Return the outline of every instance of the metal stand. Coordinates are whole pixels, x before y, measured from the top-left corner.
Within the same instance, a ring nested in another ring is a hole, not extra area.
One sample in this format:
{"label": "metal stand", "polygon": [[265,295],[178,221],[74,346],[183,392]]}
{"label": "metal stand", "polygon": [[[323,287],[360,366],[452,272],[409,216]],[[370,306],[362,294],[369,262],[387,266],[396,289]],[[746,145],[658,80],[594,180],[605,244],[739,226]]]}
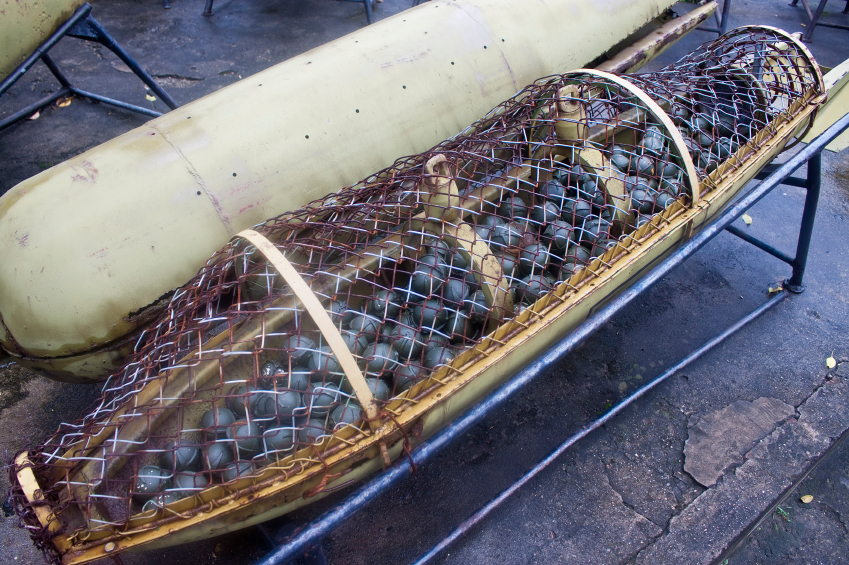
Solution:
{"label": "metal stand", "polygon": [[722,0],[721,5],[718,6],[714,16],[717,23],[717,28],[711,28],[699,27],[698,30],[714,33],[721,35],[727,31],[727,27],[728,17],[730,13],[731,5],[731,0]]}
{"label": "metal stand", "polygon": [[[811,43],[814,30],[817,25],[845,30],[849,30],[849,26],[837,24],[824,23],[820,23],[819,20],[826,5],[828,0],[821,0],[813,14],[807,0],[801,0],[809,21],[807,28],[803,36],[802,40],[807,43]],[[845,14],[849,14],[849,0],[847,0],[846,5],[841,13]],[[792,0],[789,6],[796,6],[800,0]]]}
{"label": "metal stand", "polygon": [[[367,25],[373,24],[372,7],[373,0],[336,0],[338,1],[342,1],[362,3],[365,7],[367,21]],[[206,0],[205,8],[202,15],[208,17],[213,15],[213,6],[214,0]],[[165,0],[167,4],[170,3],[170,0]],[[166,8],[170,7],[170,4],[166,6]]]}
{"label": "metal stand", "polygon": [[[808,191],[798,238],[796,257],[792,259],[782,255],[767,244],[748,236],[742,238],[793,266],[792,276],[785,284],[788,291],[800,293],[820,190],[821,151],[849,126],[849,113],[784,164],[770,167],[756,178],[769,175],[749,193],[734,204],[712,223],[688,241],[634,285],[590,318],[484,400],[414,449],[410,455],[411,463],[419,467],[453,441],[462,436],[485,417],[603,326],[618,312],[723,231],[765,196],[781,184],[803,187]],[[787,291],[782,291],[658,377],[628,397],[606,414],[574,434],[521,478],[462,524],[415,564],[423,565],[480,521],[576,442],[606,423],[639,398],[789,296]],[[399,459],[385,471],[372,478],[359,489],[314,521],[294,531],[291,536],[255,565],[282,565],[320,544],[321,540],[386,491],[414,472],[408,459]],[[790,175],[808,162],[807,179],[797,179]]]}
{"label": "metal stand", "polygon": [[0,83],[0,96],[10,89],[38,60],[42,60],[61,85],[61,90],[30,105],[0,121],[0,130],[28,117],[37,111],[51,104],[62,97],[72,94],[121,108],[154,117],[161,116],[159,112],[85,91],[73,86],[62,73],[47,52],[65,36],[95,41],[111,50],[123,62],[171,109],[175,109],[178,105],[155,81],[112,37],[91,15],[92,6],[87,3],[82,6],[43,43],[14,71]]}

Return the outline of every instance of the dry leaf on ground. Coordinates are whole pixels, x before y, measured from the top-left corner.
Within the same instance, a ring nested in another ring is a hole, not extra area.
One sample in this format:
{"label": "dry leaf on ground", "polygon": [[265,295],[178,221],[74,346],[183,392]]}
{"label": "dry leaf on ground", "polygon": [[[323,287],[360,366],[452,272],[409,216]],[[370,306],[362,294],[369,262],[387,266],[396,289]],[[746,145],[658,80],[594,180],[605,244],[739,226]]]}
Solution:
{"label": "dry leaf on ground", "polygon": [[813,496],[811,495],[805,495],[800,498],[800,499],[802,503],[808,504],[813,501]]}
{"label": "dry leaf on ground", "polygon": [[748,214],[744,214],[742,217],[743,220],[746,225],[751,225],[752,221],[752,219]]}
{"label": "dry leaf on ground", "polygon": [[58,107],[66,107],[70,105],[72,101],[72,97],[69,96],[61,99],[57,102]]}
{"label": "dry leaf on ground", "polygon": [[31,120],[35,120],[39,118],[40,116],[40,111],[37,111],[27,119]]}
{"label": "dry leaf on ground", "polygon": [[150,94],[146,94],[146,98],[147,100],[152,102],[157,100],[158,99],[154,96]]}
{"label": "dry leaf on ground", "polygon": [[831,355],[831,356],[826,359],[826,364],[829,369],[831,369],[835,368],[837,364],[836,361],[833,356],[833,351]]}

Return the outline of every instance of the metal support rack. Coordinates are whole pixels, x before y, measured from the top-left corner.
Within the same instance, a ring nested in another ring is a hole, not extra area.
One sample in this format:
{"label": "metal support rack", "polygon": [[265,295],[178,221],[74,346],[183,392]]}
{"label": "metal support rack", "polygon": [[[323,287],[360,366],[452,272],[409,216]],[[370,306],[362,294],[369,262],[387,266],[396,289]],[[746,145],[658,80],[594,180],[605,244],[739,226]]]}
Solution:
{"label": "metal support rack", "polygon": [[[373,23],[372,6],[373,0],[336,0],[338,1],[362,3],[365,8],[367,23],[369,25]],[[208,17],[214,15],[213,8],[214,0],[206,0],[204,10],[201,15]],[[170,9],[170,0],[165,0],[164,9]]]}
{"label": "metal support rack", "polygon": [[[785,163],[764,168],[756,178],[762,182],[732,205],[715,221],[706,227],[630,288],[598,312],[461,417],[412,450],[409,459],[401,458],[311,523],[296,529],[289,535],[282,531],[273,537],[261,526],[264,537],[275,548],[255,565],[283,565],[300,557],[304,563],[325,563],[319,544],[324,538],[383,493],[413,473],[413,465],[420,466],[428,461],[443,448],[463,435],[484,418],[579,345],[626,306],[723,231],[728,231],[792,266],[792,274],[784,283],[784,289],[624,400],[601,417],[591,422],[571,436],[518,480],[475,513],[414,564],[424,565],[480,521],[578,441],[608,422],[634,402],[789,296],[804,291],[803,280],[820,191],[822,149],[849,127],[849,113]],[[806,189],[807,194],[798,236],[796,256],[791,258],[770,245],[737,230],[730,225],[770,192],[782,184]],[[807,173],[804,179],[790,176],[807,162]],[[273,540],[287,537],[280,545]]]}
{"label": "metal support rack", "polygon": [[[801,0],[809,21],[802,39],[806,43],[812,42],[812,36],[817,25],[845,30],[849,30],[849,26],[829,23],[823,23],[819,21],[824,10],[828,0],[820,0],[813,14],[807,0]],[[849,14],[849,0],[847,0],[844,8],[842,14]],[[789,6],[794,6],[798,5],[799,0],[792,0]]]}
{"label": "metal support rack", "polygon": [[41,59],[62,86],[58,91],[31,104],[0,121],[0,130],[28,117],[65,96],[74,95],[153,117],[161,116],[160,112],[86,91],[74,86],[60,70],[48,53],[63,37],[68,36],[97,42],[115,53],[149,89],[171,109],[175,109],[178,105],[139,64],[103,27],[91,14],[92,7],[89,3],[85,3],[45,41],[14,71],[0,83],[0,97]]}

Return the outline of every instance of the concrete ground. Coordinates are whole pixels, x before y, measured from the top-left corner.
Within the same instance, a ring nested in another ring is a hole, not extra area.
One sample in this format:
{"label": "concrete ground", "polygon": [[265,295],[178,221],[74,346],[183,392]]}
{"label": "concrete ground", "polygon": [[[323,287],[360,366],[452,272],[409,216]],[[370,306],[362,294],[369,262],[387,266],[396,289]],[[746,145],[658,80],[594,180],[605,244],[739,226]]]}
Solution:
{"label": "concrete ground", "polygon": [[[825,155],[822,194],[803,295],[791,297],[625,411],[611,423],[580,442],[436,560],[445,563],[670,563],[849,563],[849,442],[838,442],[849,428],[849,362],[828,371],[824,359],[849,360],[849,228],[849,152]],[[435,459],[324,541],[330,564],[411,563],[570,435],[766,299],[767,288],[790,274],[787,266],[724,233],[621,313],[580,348]],[[216,0],[216,16],[203,19],[201,1],[175,0],[169,12],[156,1],[93,1],[95,15],[182,104],[366,24],[362,5],[321,0]],[[146,118],[76,99],[0,133],[0,192],[52,165],[144,123]],[[13,363],[0,366],[0,445],[6,458],[51,433],[61,421],[74,420],[97,395],[97,387],[61,384],[39,378]],[[55,48],[54,58],[90,90],[111,94],[138,104],[148,104],[142,85],[102,48],[68,38]],[[124,556],[124,563],[250,564],[269,550],[256,528],[175,548]],[[801,189],[782,186],[754,208],[748,231],[791,253],[805,195]],[[801,32],[802,10],[769,0],[734,1],[730,26],[761,23]],[[12,516],[0,519],[0,552],[9,563],[41,563],[41,558]],[[834,65],[849,56],[849,32],[818,27],[811,49],[822,65]],[[1,100],[0,117],[56,86],[40,66]],[[654,66],[671,61],[712,36],[698,31],[672,48]],[[289,516],[296,524],[308,520],[335,502],[332,497]],[[374,8],[377,20],[407,8],[410,1],[387,0]],[[823,16],[825,21],[847,19],[836,11]],[[815,498],[806,505],[799,498],[807,493]],[[729,436],[746,440],[722,443]],[[9,485],[0,473],[0,489]]]}

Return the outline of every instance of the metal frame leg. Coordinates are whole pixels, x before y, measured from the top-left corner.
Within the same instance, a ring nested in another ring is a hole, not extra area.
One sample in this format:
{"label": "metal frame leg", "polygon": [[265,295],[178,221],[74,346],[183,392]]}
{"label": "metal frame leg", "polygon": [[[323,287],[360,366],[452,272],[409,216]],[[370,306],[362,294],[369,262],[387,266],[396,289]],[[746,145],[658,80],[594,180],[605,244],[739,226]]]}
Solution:
{"label": "metal frame leg", "polygon": [[722,0],[721,6],[718,7],[714,17],[717,22],[717,28],[709,28],[699,27],[698,30],[714,33],[721,35],[727,31],[728,17],[730,13],[731,5],[731,0]]}
{"label": "metal frame leg", "polygon": [[203,16],[207,16],[208,17],[213,15],[213,4],[214,0],[206,0],[206,2],[204,10],[202,14]]}
{"label": "metal frame leg", "polygon": [[[82,90],[72,85],[48,54],[49,50],[65,36],[95,41],[103,45],[111,51],[123,62],[171,109],[175,109],[178,105],[171,97],[91,15],[91,5],[87,3],[82,6],[43,43],[14,71],[0,83],[0,96],[6,92],[39,60],[43,62],[60,83],[62,87],[59,91],[30,105],[0,121],[0,131],[31,115],[36,111],[48,106],[63,96],[73,94],[153,117],[161,116],[160,112]],[[170,0],[165,2],[170,5]]]}
{"label": "metal frame leg", "polygon": [[[812,36],[817,25],[845,30],[849,30],[849,26],[837,24],[824,23],[820,23],[819,20],[824,10],[828,0],[821,0],[813,14],[807,0],[801,0],[809,21],[807,28],[803,36],[802,40],[807,43],[812,42]],[[849,0],[848,0],[842,13],[849,13]],[[792,0],[789,6],[797,6],[799,0]]]}
{"label": "metal frame leg", "polygon": [[784,285],[789,291],[797,294],[804,291],[803,280],[806,266],[821,187],[821,152],[817,152],[808,162],[806,185],[807,191],[797,246],[796,255],[791,263],[793,270],[792,276],[785,281]]}

